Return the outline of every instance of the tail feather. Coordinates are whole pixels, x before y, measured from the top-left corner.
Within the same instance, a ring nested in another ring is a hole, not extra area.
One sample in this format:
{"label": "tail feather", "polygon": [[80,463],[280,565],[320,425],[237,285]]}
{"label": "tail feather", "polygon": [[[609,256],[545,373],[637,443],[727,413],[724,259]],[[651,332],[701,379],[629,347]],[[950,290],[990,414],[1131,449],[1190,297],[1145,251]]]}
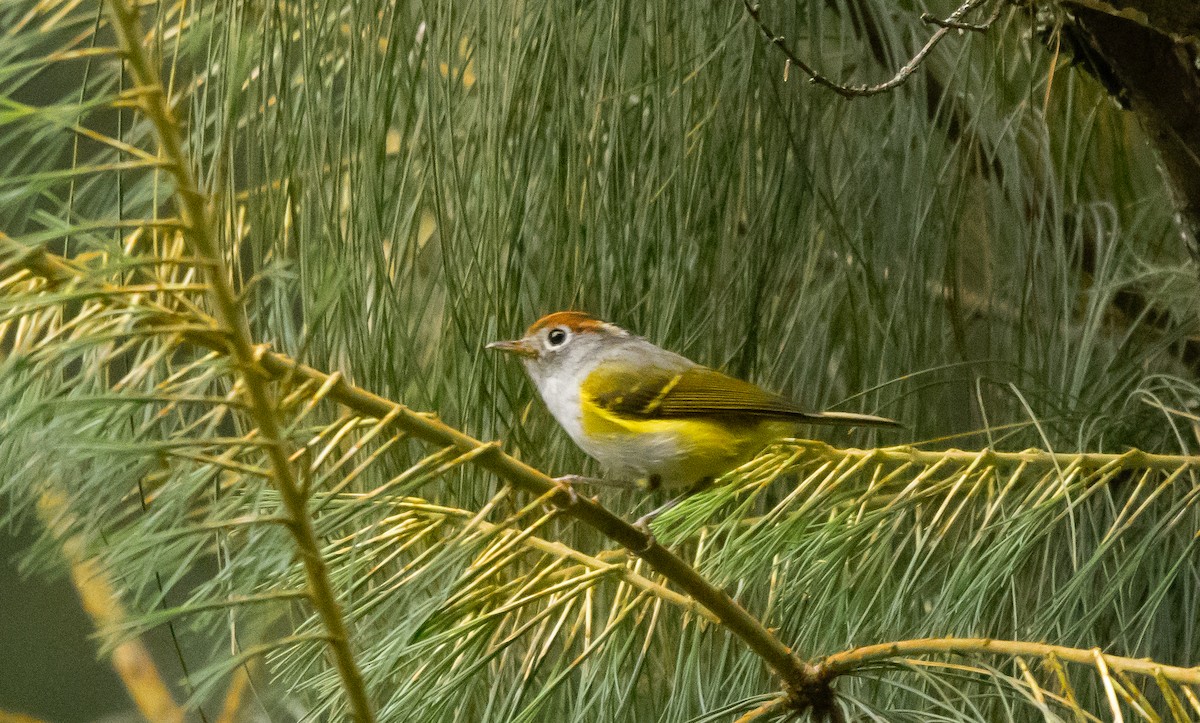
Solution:
{"label": "tail feather", "polygon": [[894,420],[874,415],[840,412],[824,412],[804,415],[803,421],[810,423],[841,426],[861,426],[903,428],[902,424]]}

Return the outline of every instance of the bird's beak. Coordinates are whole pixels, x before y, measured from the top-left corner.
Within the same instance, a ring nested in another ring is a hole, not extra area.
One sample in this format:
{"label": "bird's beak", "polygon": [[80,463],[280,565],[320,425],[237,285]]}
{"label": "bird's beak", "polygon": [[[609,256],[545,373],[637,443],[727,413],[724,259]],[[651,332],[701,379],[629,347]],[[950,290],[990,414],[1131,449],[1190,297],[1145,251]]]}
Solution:
{"label": "bird's beak", "polygon": [[499,350],[508,353],[529,358],[536,358],[539,352],[524,339],[519,340],[503,341],[498,341],[490,343],[486,345],[487,349]]}

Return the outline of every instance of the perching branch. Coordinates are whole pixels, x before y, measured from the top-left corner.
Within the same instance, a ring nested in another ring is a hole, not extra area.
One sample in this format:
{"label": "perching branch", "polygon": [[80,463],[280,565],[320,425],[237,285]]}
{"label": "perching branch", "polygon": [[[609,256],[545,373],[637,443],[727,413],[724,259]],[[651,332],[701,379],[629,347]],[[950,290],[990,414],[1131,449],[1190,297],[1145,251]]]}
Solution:
{"label": "perching branch", "polygon": [[[809,690],[816,680],[812,666],[803,662],[759,621],[748,613],[726,593],[713,585],[681,558],[646,534],[593,500],[573,495],[546,474],[506,454],[495,446],[476,457],[476,463],[526,492],[547,498],[567,515],[593,528],[647,562],[652,568],[685,591],[716,616],[722,624],[739,637],[779,675],[788,690]],[[328,397],[362,414],[378,418],[391,417],[395,426],[416,437],[441,446],[452,446],[466,453],[484,447],[485,443],[426,415],[415,412],[398,403],[336,379]],[[331,382],[330,375],[279,354],[267,352],[261,356],[262,369],[273,378],[290,377],[323,385]]]}
{"label": "perching branch", "polygon": [[939,26],[937,30],[920,50],[890,80],[874,85],[843,85],[831,80],[817,71],[797,55],[787,44],[784,36],[776,34],[762,19],[759,5],[750,0],[742,0],[748,15],[754,21],[768,41],[783,53],[789,65],[794,65],[808,76],[811,83],[825,87],[847,98],[870,96],[891,90],[907,81],[938,43],[953,30],[986,32],[999,16],[1001,5],[997,2],[995,10],[985,22],[976,24],[964,22],[964,17],[990,0],[967,0],[945,19],[939,19],[925,12],[921,16],[922,21]]}
{"label": "perching branch", "polygon": [[278,422],[276,406],[268,391],[243,306],[239,302],[226,269],[217,234],[217,225],[211,199],[201,190],[193,175],[190,158],[185,154],[178,124],[168,103],[160,75],[141,45],[142,33],[136,1],[108,0],[107,4],[114,31],[130,73],[140,89],[138,96],[140,109],[153,126],[161,151],[175,182],[174,195],[186,241],[202,264],[222,334],[228,341],[226,347],[242,377],[249,411],[263,440],[271,466],[271,477],[285,510],[287,525],[304,566],[310,601],[328,635],[326,639],[333,662],[341,680],[352,716],[361,723],[372,723],[375,719],[360,670],[352,652],[345,616],[337,600],[307,506],[307,500],[289,460],[290,450]]}

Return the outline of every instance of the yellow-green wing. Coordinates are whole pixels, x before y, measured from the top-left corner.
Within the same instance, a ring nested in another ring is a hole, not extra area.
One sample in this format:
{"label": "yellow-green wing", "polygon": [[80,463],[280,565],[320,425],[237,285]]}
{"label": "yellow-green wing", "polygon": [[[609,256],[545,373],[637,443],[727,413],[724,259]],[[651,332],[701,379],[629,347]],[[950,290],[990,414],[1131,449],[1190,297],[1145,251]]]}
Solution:
{"label": "yellow-green wing", "polygon": [[657,369],[647,373],[643,370],[634,373],[618,364],[602,364],[587,379],[585,386],[593,402],[605,409],[622,416],[645,419],[682,418],[700,416],[745,416],[782,418],[811,423],[878,426],[898,426],[894,421],[880,417],[847,413],[807,413],[790,400],[749,383],[708,368],[699,366],[678,370]]}

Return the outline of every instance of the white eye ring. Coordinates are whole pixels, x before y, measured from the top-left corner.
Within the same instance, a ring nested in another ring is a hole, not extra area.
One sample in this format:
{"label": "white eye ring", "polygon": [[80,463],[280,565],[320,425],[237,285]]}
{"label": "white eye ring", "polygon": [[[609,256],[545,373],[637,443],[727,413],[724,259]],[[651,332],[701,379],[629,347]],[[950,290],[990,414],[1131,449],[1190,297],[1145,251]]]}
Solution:
{"label": "white eye ring", "polygon": [[565,328],[557,327],[547,332],[546,342],[548,347],[554,348],[563,346],[569,339],[569,333]]}

